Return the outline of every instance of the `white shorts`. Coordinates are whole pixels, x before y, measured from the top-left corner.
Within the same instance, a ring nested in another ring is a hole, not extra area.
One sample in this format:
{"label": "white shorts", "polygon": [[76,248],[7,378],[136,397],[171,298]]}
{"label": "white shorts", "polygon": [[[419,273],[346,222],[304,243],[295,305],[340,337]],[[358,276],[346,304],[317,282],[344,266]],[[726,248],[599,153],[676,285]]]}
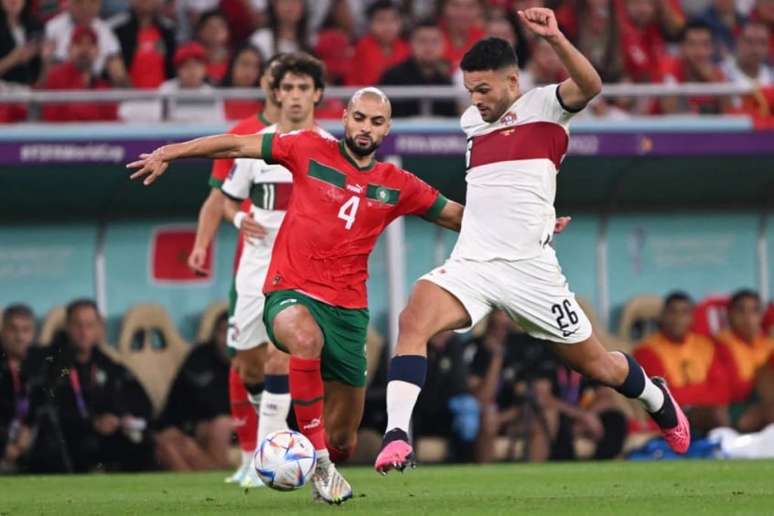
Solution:
{"label": "white shorts", "polygon": [[268,342],[269,338],[263,320],[265,297],[263,293],[263,287],[270,263],[272,247],[276,230],[262,239],[254,239],[245,243],[234,280],[235,300],[229,319],[229,330],[227,336],[227,343],[229,347],[238,350],[248,350],[262,345]]}
{"label": "white shorts", "polygon": [[564,344],[578,343],[590,337],[592,329],[589,320],[576,301],[574,293],[569,290],[568,283],[561,270],[553,248],[546,246],[539,256],[530,259],[511,261],[502,260],[474,261],[452,256],[442,265],[420,278],[436,284],[456,297],[466,309],[472,325],[457,331],[467,331],[484,318],[494,308],[502,308],[528,333],[534,337]]}

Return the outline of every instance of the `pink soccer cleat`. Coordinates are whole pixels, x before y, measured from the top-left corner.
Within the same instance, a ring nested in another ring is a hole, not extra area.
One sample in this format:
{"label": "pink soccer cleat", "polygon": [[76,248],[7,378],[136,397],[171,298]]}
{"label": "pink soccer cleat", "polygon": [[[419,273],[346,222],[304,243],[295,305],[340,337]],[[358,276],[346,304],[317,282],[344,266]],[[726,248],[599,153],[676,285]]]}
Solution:
{"label": "pink soccer cleat", "polygon": [[376,459],[374,466],[376,471],[385,476],[391,469],[402,471],[408,467],[415,468],[415,457],[412,446],[408,442],[408,437],[405,432],[399,429],[393,429],[385,434],[382,448]]}
{"label": "pink soccer cleat", "polygon": [[677,423],[674,427],[668,428],[660,427],[663,437],[672,450],[676,453],[681,454],[685,454],[690,446],[691,442],[690,425],[683,411],[670,392],[665,380],[659,377],[655,377],[651,379],[664,393],[667,398],[664,403],[669,402],[672,404],[677,419]]}

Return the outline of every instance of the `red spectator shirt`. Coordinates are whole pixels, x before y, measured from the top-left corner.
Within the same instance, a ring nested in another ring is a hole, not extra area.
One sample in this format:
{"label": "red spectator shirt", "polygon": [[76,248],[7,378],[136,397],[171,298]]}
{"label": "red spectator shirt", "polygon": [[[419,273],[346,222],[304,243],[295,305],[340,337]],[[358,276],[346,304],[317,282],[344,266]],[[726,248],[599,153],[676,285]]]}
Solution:
{"label": "red spectator shirt", "polygon": [[158,28],[153,25],[139,29],[137,36],[137,46],[129,71],[132,84],[135,88],[146,89],[157,89],[166,79],[165,52],[169,50],[165,48],[165,43]]}
{"label": "red spectator shirt", "polygon": [[486,36],[486,33],[480,28],[476,26],[473,26],[469,29],[466,41],[461,47],[455,47],[448,31],[444,27],[443,34],[444,32],[445,46],[444,57],[451,65],[451,70],[452,72],[458,68],[465,53],[479,40]]}
{"label": "red spectator shirt", "polygon": [[729,329],[720,333],[717,337],[718,343],[717,350],[729,373],[730,380],[729,385],[731,403],[738,403],[748,400],[754,389],[757,371],[770,360],[774,351],[774,340],[762,334],[758,335],[752,343],[744,341]]}
{"label": "red spectator shirt", "polygon": [[224,112],[227,120],[241,120],[247,118],[255,118],[255,113],[262,111],[262,103],[256,100],[240,99],[226,99],[224,102]]}
{"label": "red spectator shirt", "polygon": [[353,65],[349,67],[349,73],[346,80],[346,85],[370,85],[379,83],[382,74],[388,69],[406,60],[410,55],[410,47],[403,39],[396,39],[392,44],[388,53],[383,47],[372,35],[366,35],[360,39],[356,45],[354,57],[352,61]]}
{"label": "red spectator shirt", "polygon": [[660,376],[665,378],[674,396],[681,405],[716,406],[728,404],[728,374],[716,350],[715,344],[705,336],[690,332],[683,342],[674,342],[659,331],[645,340],[634,349],[634,356],[649,376]]}
{"label": "red spectator shirt", "polygon": [[[708,96],[693,96],[682,99],[687,104],[687,108],[692,112],[697,113],[711,113],[718,114],[722,112],[722,107],[720,99],[715,96]],[[685,61],[679,58],[672,58],[663,60],[664,71],[661,77],[665,80],[673,80],[678,83],[692,82],[687,77],[686,65]],[[722,71],[714,65],[712,82],[725,82],[725,77]]]}
{"label": "red spectator shirt", "polygon": [[279,135],[263,135],[262,156],[265,161],[284,165],[293,175],[293,192],[285,218],[276,238],[264,288],[265,293],[281,290],[297,290],[330,305],[351,309],[362,309],[368,306],[366,286],[368,259],[380,234],[397,217],[409,214],[420,215],[432,220],[438,217],[447,200],[435,189],[414,175],[392,164],[373,161],[365,167],[360,167],[346,153],[344,143],[326,138],[313,131],[301,131]]}
{"label": "red spectator shirt", "polygon": [[[58,122],[108,121],[117,119],[117,106],[112,103],[71,103],[62,104],[49,104],[44,106],[42,110],[42,118],[47,121]],[[61,90],[102,89],[109,89],[110,85],[106,82],[101,80],[86,81],[83,74],[73,63],[66,62],[53,67],[45,80],[44,89]]]}

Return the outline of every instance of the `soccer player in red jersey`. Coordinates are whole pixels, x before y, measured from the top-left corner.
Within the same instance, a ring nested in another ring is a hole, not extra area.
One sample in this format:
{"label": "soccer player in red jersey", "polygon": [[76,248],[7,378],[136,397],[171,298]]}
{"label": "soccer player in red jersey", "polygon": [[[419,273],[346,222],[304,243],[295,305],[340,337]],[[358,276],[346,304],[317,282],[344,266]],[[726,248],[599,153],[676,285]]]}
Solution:
{"label": "soccer player in red jersey", "polygon": [[373,155],[390,129],[391,106],[381,91],[368,87],[354,94],[343,115],[345,138],[337,143],[311,131],[274,135],[220,135],[162,147],[130,164],[129,168],[137,169],[132,178],[145,177],[144,184],[151,184],[173,160],[188,157],[249,157],[282,164],[293,174],[293,192],[286,215],[276,239],[264,290],[267,296],[264,317],[272,342],[290,353],[290,390],[299,427],[318,450],[318,465],[312,480],[315,495],[330,503],[340,503],[352,496],[352,489],[333,464],[347,457],[354,447],[364,404],[366,364],[365,347],[368,319],[366,286],[368,258],[381,232],[397,217],[413,213],[444,227],[459,231],[464,207],[447,199],[416,176],[392,164],[376,162]]}
{"label": "soccer player in red jersey", "polygon": [[[236,483],[244,487],[258,487],[260,483],[252,467],[252,456],[256,447],[259,407],[261,400],[263,379],[249,378],[248,368],[241,364],[243,357],[236,353],[229,374],[229,398],[239,446],[242,452],[241,466],[225,480],[229,483]],[[226,198],[220,189],[234,164],[234,159],[221,159],[213,162],[209,183],[211,190],[200,209],[194,246],[188,258],[188,264],[191,269],[201,274],[207,274],[205,263],[207,252],[224,214],[224,203]],[[256,134],[279,119],[280,115],[280,106],[272,92],[273,72],[279,63],[279,58],[283,56],[279,54],[268,61],[261,78],[261,85],[266,97],[263,111],[240,121],[229,130],[230,134]],[[280,364],[268,363],[269,373],[278,373],[282,376],[287,376],[286,361]],[[244,241],[240,231],[235,251],[234,268],[238,266]],[[250,200],[245,200],[241,210],[249,213],[251,204]],[[253,392],[249,393],[245,386],[245,381]]]}

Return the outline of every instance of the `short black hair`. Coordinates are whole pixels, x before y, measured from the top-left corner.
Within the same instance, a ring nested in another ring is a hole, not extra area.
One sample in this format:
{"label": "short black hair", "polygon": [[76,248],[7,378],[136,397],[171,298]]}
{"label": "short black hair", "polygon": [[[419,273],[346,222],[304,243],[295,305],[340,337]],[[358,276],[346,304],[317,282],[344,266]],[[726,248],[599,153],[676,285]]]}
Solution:
{"label": "short black hair", "polygon": [[686,302],[692,305],[694,304],[693,299],[686,292],[682,291],[672,291],[665,296],[664,303],[664,308],[668,307],[671,303],[676,302]]}
{"label": "short black hair", "polygon": [[379,12],[389,10],[394,11],[399,14],[400,10],[398,6],[390,0],[378,0],[370,5],[366,11],[367,20],[371,21],[374,16]]}
{"label": "short black hair", "polygon": [[680,41],[684,42],[687,36],[690,31],[706,31],[712,36],[712,27],[704,21],[698,19],[694,19],[687,22],[684,26],[680,34]]}
{"label": "short black hair", "polygon": [[732,294],[728,304],[728,310],[730,311],[735,309],[743,300],[748,299],[753,299],[760,307],[762,304],[761,299],[758,293],[751,289],[740,289]]}
{"label": "short black hair", "polygon": [[35,318],[33,310],[27,305],[20,303],[16,303],[18,304],[13,304],[6,307],[2,314],[2,324],[4,325],[9,323],[12,318],[17,317],[22,317],[34,320]]}
{"label": "short black hair", "polygon": [[315,89],[322,90],[325,88],[324,78],[325,76],[325,69],[324,65],[321,61],[309,54],[302,52],[296,52],[283,55],[276,69],[272,82],[272,89],[279,89],[282,80],[286,74],[291,73],[298,75],[305,75],[311,77],[314,83]]}
{"label": "short black hair", "polygon": [[476,71],[499,70],[511,66],[517,66],[517,59],[513,48],[508,42],[500,38],[490,37],[478,41],[471,49],[466,52],[462,59],[460,66],[462,70],[467,72]]}
{"label": "short black hair", "polygon": [[197,34],[210,19],[215,17],[224,19],[228,26],[228,20],[224,13],[220,9],[216,8],[214,9],[208,10],[201,13],[198,18],[194,29],[194,33]]}
{"label": "short black hair", "polygon": [[427,28],[440,30],[440,26],[438,24],[434,19],[430,18],[423,18],[413,25],[412,32],[412,36],[414,32],[420,29]]}
{"label": "short black hair", "polygon": [[84,308],[92,308],[97,315],[101,320],[101,315],[98,309],[98,307],[95,301],[91,299],[87,298],[80,298],[70,302],[66,307],[66,320],[69,322],[78,310]]}

